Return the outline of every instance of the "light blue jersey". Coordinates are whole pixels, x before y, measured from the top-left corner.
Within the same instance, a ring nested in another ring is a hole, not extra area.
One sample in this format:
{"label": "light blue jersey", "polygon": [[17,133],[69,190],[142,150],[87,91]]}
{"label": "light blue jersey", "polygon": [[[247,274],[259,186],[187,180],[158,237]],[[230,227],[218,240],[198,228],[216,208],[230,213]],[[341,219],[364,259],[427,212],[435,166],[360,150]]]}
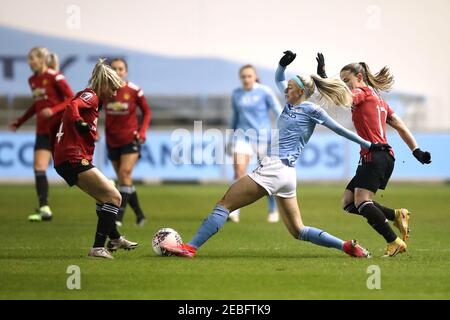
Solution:
{"label": "light blue jersey", "polygon": [[[369,148],[372,143],[363,139],[351,131],[343,127],[330,117],[325,110],[316,104],[309,101],[305,101],[298,105],[293,105],[286,103],[284,109],[277,122],[278,132],[278,139],[272,139],[271,150],[271,156],[277,156],[281,159],[285,159],[290,166],[294,166],[303,149],[308,142],[315,129],[316,124],[321,124],[327,127],[336,133],[359,144],[364,148]],[[275,80],[278,87],[284,97],[284,92],[287,87],[287,83],[284,72],[286,69],[279,65],[275,75]]]}
{"label": "light blue jersey", "polygon": [[258,133],[265,129],[267,135],[258,137],[262,140],[270,139],[271,121],[269,113],[271,109],[277,118],[278,118],[282,111],[281,105],[274,93],[269,87],[258,83],[255,83],[254,87],[248,91],[242,88],[235,89],[232,94],[232,101],[233,115],[231,125],[232,130],[240,129],[245,131],[252,129]]}

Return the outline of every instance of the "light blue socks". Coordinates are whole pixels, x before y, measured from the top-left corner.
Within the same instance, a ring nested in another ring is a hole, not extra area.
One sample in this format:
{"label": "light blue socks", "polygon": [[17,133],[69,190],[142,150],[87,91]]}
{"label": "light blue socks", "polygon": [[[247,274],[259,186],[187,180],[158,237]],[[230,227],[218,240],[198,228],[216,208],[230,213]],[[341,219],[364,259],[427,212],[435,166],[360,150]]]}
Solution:
{"label": "light blue socks", "polygon": [[299,235],[299,240],[308,241],[320,246],[329,247],[335,248],[342,251],[343,247],[344,241],[329,234],[322,230],[312,227],[305,226],[301,231]]}
{"label": "light blue socks", "polygon": [[202,224],[198,230],[196,235],[193,238],[188,244],[189,245],[198,249],[202,245],[211,237],[223,226],[227,219],[229,212],[226,208],[220,205],[216,205],[216,206],[210,215],[204,220]]}
{"label": "light blue socks", "polygon": [[[226,222],[229,212],[226,208],[220,205],[216,205],[216,206],[210,215],[205,219],[194,237],[188,244],[189,245],[198,249],[201,246],[221,228]],[[342,251],[343,247],[344,241],[329,234],[319,229],[312,227],[304,227],[301,231],[298,238],[304,241],[308,241],[320,246],[335,248]]]}

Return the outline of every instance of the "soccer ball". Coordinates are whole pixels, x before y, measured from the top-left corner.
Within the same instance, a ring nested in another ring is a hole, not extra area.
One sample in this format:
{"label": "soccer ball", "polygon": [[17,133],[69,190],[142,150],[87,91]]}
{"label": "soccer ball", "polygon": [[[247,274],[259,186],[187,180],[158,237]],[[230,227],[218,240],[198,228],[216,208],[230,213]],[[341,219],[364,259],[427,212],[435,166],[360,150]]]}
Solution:
{"label": "soccer ball", "polygon": [[152,240],[152,246],[155,253],[160,256],[170,256],[171,254],[172,253],[168,252],[162,248],[161,249],[161,245],[181,245],[182,241],[181,237],[178,233],[178,232],[173,229],[169,228],[164,228],[157,231]]}

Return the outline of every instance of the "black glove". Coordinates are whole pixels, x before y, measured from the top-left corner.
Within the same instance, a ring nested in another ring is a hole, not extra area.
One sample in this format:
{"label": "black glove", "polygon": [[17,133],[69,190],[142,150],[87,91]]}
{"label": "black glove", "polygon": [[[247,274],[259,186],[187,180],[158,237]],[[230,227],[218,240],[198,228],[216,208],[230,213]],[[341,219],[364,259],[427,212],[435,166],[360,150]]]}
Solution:
{"label": "black glove", "polygon": [[90,128],[89,124],[80,119],[76,121],[75,125],[79,133],[84,134],[90,132]]}
{"label": "black glove", "polygon": [[325,62],[324,57],[322,53],[318,53],[316,58],[317,64],[317,74],[322,78],[327,78],[327,76],[325,70]]}
{"label": "black glove", "polygon": [[284,56],[280,59],[279,63],[282,67],[286,67],[287,66],[296,58],[296,54],[289,50],[284,52]]}
{"label": "black glove", "polygon": [[392,147],[388,144],[381,143],[375,142],[377,143],[371,143],[371,145],[369,149],[371,151],[389,151],[391,148]]}
{"label": "black glove", "polygon": [[414,158],[415,157],[420,163],[425,164],[430,164],[431,162],[431,155],[429,152],[425,151],[425,152],[423,151],[419,148],[418,148],[413,151]]}

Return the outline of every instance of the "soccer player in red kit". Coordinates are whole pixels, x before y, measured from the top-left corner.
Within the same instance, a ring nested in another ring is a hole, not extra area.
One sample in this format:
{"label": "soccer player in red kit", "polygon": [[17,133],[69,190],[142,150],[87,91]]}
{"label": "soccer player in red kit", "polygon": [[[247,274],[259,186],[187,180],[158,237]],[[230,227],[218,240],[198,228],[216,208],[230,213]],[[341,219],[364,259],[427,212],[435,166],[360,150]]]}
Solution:
{"label": "soccer player in red kit", "polygon": [[[110,182],[92,163],[95,145],[98,138],[97,129],[97,123],[100,100],[110,99],[123,84],[123,82],[116,72],[104,63],[104,59],[100,59],[94,69],[89,83],[89,87],[78,93],[65,110],[56,138],[54,150],[54,161],[56,172],[71,186],[76,185],[96,200],[97,204],[96,208],[98,221],[94,244],[88,255],[94,257],[112,259],[110,252],[119,249],[133,250],[139,244],[127,240],[119,234],[115,223],[121,202],[121,196],[117,189]],[[104,247],[108,236],[110,240],[107,246],[109,251]]]}
{"label": "soccer player in red kit", "polygon": [[[345,211],[364,216],[372,227],[386,240],[387,244],[384,257],[392,257],[407,250],[406,242],[409,232],[409,211],[405,209],[395,209],[388,208],[374,201],[373,198],[378,189],[385,189],[394,168],[394,151],[390,148],[383,151],[372,151],[361,149],[359,162],[356,174],[347,186],[343,196],[343,207]],[[359,135],[366,140],[382,143],[387,143],[386,134],[386,123],[394,128],[410,149],[415,158],[422,164],[431,164],[431,154],[420,149],[414,137],[406,125],[382,98],[379,92],[391,90],[394,80],[387,66],[374,75],[365,62],[347,64],[341,69],[340,77],[353,93],[352,121]],[[322,54],[318,54],[318,74],[326,78],[324,58]],[[399,229],[402,239],[399,238],[389,225],[388,220],[394,221],[394,225]]]}
{"label": "soccer player in red kit", "polygon": [[[119,190],[122,196],[122,202],[116,222],[118,226],[122,225],[124,215],[127,204],[129,203],[136,215],[136,224],[141,227],[145,222],[145,216],[140,206],[135,188],[132,179],[132,171],[140,156],[140,152],[141,144],[145,142],[147,129],[151,119],[151,111],[143,92],[138,86],[126,80],[128,73],[128,67],[126,61],[120,58],[116,58],[111,61],[111,66],[126,84],[117,91],[117,95],[104,101],[106,117],[105,129],[108,152],[108,157],[111,161],[118,178]],[[138,106],[142,114],[142,118],[140,126],[138,122],[137,110]]]}
{"label": "soccer player in red kit", "polygon": [[30,50],[28,57],[28,62],[33,74],[28,80],[32,91],[34,101],[30,108],[19,118],[9,125],[14,132],[25,122],[35,114],[37,115],[36,137],[34,149],[34,168],[36,189],[39,201],[39,207],[34,214],[29,216],[29,221],[50,221],[52,217],[52,213],[48,203],[48,191],[49,187],[46,172],[50,162],[55,134],[61,120],[62,114],[68,101],[73,97],[73,92],[62,74],[58,71],[59,65],[57,56],[46,48],[40,47],[35,47]]}

